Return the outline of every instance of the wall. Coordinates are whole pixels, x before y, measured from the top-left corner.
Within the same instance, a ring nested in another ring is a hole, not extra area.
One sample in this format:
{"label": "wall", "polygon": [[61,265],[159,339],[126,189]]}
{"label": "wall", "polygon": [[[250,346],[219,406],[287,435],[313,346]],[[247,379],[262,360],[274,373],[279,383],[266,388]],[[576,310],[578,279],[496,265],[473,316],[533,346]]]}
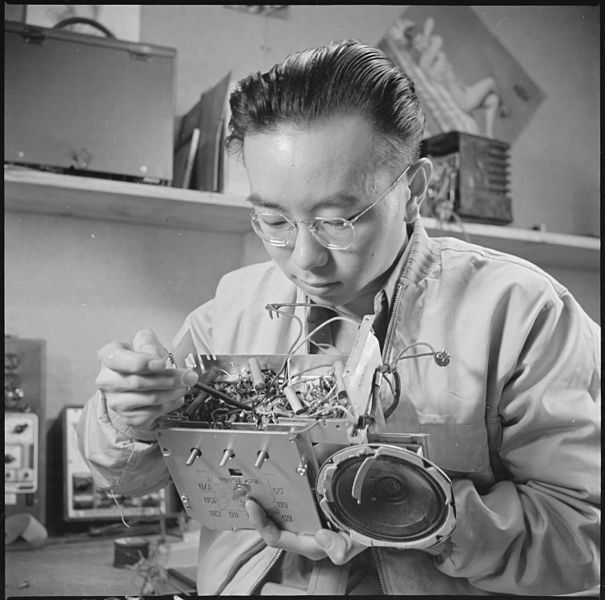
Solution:
{"label": "wall", "polygon": [[144,328],[154,329],[165,346],[169,346],[185,315],[212,295],[220,275],[239,266],[242,249],[242,236],[54,216],[8,213],[5,217],[5,332],[25,338],[45,339],[47,356],[47,413],[50,419],[56,417],[64,405],[82,405],[94,391],[94,381],[99,368],[95,352],[111,340],[131,342],[135,331]]}
{"label": "wall", "polygon": [[[488,28],[522,65],[547,96],[529,124],[512,148],[511,165],[514,226],[526,228],[543,223],[548,231],[599,236],[600,152],[600,109],[599,6],[515,6],[479,6],[473,8]],[[267,18],[226,9],[221,5],[187,6],[143,6],[141,32],[144,40],[175,47],[179,55],[177,113],[182,114],[197,102],[201,93],[230,71],[235,81],[253,71],[267,69],[290,52],[336,39],[351,37],[370,43],[377,43],[394,20],[406,9],[402,5],[291,5],[289,19]]]}
{"label": "wall", "polygon": [[[46,216],[7,214],[5,221],[5,330],[22,337],[47,339],[48,365],[47,392],[49,418],[54,418],[65,404],[81,404],[93,390],[97,370],[96,351],[111,339],[127,341],[138,328],[153,327],[167,345],[186,312],[210,297],[220,274],[241,264],[243,241],[240,236]],[[548,96],[512,151],[514,225],[528,228],[540,221],[551,231],[597,235],[599,219],[599,108],[598,7],[544,6],[482,6],[475,9],[486,24],[523,65]],[[405,7],[382,5],[291,5],[289,20],[258,17],[229,10],[219,5],[146,5],[142,6],[141,40],[178,49],[178,73],[177,114],[183,114],[198,100],[201,92],[231,70],[235,80],[256,69],[266,69],[295,49],[351,36],[374,44]],[[598,319],[598,283],[594,274],[561,272],[562,279],[576,291],[594,317]]]}

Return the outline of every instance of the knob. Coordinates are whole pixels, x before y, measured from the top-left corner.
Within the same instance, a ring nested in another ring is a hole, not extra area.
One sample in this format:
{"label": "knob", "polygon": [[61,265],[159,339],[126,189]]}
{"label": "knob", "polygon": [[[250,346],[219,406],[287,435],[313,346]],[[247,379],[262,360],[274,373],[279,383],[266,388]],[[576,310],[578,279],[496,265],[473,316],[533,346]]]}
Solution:
{"label": "knob", "polygon": [[233,451],[229,449],[225,449],[224,452],[223,456],[219,464],[222,467],[226,465],[228,461],[234,457],[235,455]]}
{"label": "knob", "polygon": [[192,465],[196,458],[202,455],[201,449],[197,448],[192,448],[189,456],[185,464],[188,466]]}
{"label": "knob", "polygon": [[267,452],[263,450],[262,450],[258,452],[257,459],[254,465],[256,468],[260,469],[266,460],[268,460],[269,456]]}

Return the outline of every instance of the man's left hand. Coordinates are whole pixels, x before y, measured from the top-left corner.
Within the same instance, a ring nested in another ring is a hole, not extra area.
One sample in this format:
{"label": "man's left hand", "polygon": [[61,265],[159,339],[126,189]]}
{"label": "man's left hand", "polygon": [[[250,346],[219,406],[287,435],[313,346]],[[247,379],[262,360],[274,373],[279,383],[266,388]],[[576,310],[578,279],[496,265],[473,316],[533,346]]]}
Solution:
{"label": "man's left hand", "polygon": [[319,529],[314,535],[290,532],[279,529],[276,524],[271,521],[262,507],[256,502],[250,498],[246,500],[245,505],[251,525],[257,530],[267,545],[271,547],[278,548],[305,556],[312,560],[320,560],[327,557],[336,565],[341,565],[346,563],[367,547],[352,540],[349,534],[344,532],[336,532],[326,529]]}

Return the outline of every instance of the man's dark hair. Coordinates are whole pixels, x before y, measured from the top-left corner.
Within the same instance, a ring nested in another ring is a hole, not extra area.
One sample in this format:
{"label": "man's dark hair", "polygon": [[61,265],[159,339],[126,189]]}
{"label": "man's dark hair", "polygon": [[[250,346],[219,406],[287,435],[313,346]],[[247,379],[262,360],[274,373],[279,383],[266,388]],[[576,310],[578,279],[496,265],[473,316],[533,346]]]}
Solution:
{"label": "man's dark hair", "polygon": [[336,115],[362,114],[373,124],[384,142],[377,147],[376,161],[392,163],[401,166],[402,162],[415,160],[418,156],[420,142],[424,131],[425,118],[419,103],[412,80],[380,50],[354,40],[346,40],[294,53],[265,73],[257,72],[241,80],[230,97],[231,116],[226,144],[227,150],[234,155],[241,154],[245,134],[270,131],[278,125],[286,123],[304,127],[316,121]]}

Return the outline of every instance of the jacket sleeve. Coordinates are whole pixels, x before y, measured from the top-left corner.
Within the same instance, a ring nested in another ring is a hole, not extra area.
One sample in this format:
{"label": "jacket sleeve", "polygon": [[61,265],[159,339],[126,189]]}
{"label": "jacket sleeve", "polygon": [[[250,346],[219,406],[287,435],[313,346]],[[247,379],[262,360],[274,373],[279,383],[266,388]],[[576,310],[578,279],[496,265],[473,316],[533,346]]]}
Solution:
{"label": "jacket sleeve", "polygon": [[600,478],[600,329],[565,291],[552,303],[544,307],[533,321],[512,375],[503,384],[499,405],[502,433],[498,456],[507,475],[484,494],[480,494],[469,480],[453,481],[457,513],[457,522],[448,552],[434,558],[437,568],[448,575],[468,578],[473,585],[490,592],[535,595],[565,594],[591,589],[599,584]]}
{"label": "jacket sleeve", "polygon": [[[103,393],[98,390],[85,405],[77,427],[78,440],[80,451],[90,469],[97,486],[117,494],[140,496],[166,486],[171,479],[158,445],[155,431],[139,430],[131,427],[122,422],[118,414],[108,408]],[[175,339],[175,345],[187,330],[191,329],[199,349],[204,347],[203,341],[211,341],[211,309],[213,302],[209,301],[192,312],[186,319]]]}
{"label": "jacket sleeve", "polygon": [[138,431],[124,424],[116,413],[108,409],[103,393],[98,391],[87,401],[77,427],[80,451],[90,469],[97,486],[118,495],[140,496],[166,486],[171,481],[153,432]]}

